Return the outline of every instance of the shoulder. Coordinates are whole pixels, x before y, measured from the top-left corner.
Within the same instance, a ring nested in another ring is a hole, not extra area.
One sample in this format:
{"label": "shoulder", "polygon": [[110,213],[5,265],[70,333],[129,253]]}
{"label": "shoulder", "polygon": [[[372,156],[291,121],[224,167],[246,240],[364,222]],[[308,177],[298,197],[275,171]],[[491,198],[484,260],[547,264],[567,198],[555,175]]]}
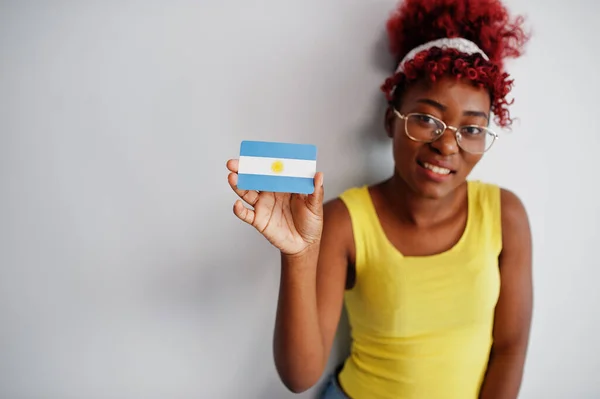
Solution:
{"label": "shoulder", "polygon": [[322,240],[322,244],[326,245],[331,249],[336,249],[344,252],[350,261],[354,256],[354,237],[352,219],[350,210],[348,206],[348,197],[355,189],[350,189],[339,196],[326,202],[323,209],[324,215],[324,223]]}
{"label": "shoulder", "polygon": [[519,217],[526,216],[526,211],[523,203],[519,197],[512,191],[493,183],[478,180],[469,181],[470,186],[474,188],[478,193],[485,194],[490,197],[496,199],[499,203],[502,213],[503,222],[506,217]]}
{"label": "shoulder", "polygon": [[513,192],[504,188],[500,188],[501,217],[504,233],[514,233],[529,229],[528,217],[526,209],[521,199]]}
{"label": "shoulder", "polygon": [[350,223],[350,216],[349,211],[341,197],[338,197],[333,199],[326,202],[323,206],[324,218],[330,222],[343,223]]}
{"label": "shoulder", "polygon": [[329,234],[333,233],[340,238],[347,238],[352,236],[352,226],[350,213],[348,208],[342,198],[338,197],[325,203],[323,208],[324,216],[324,232]]}
{"label": "shoulder", "polygon": [[344,191],[337,197],[329,201],[324,204],[324,212],[325,218],[337,225],[339,223],[343,229],[352,229],[352,218],[355,217],[356,209],[362,208],[367,195],[368,195],[368,189],[367,185],[362,187],[352,187]]}
{"label": "shoulder", "polygon": [[511,248],[524,245],[528,245],[529,239],[530,229],[527,212],[523,202],[516,193],[510,190],[493,183],[476,180],[469,182],[480,207],[490,215],[490,222],[494,227],[495,235],[500,251],[505,252]]}
{"label": "shoulder", "polygon": [[531,235],[529,219],[526,209],[522,200],[514,192],[501,187],[500,191],[501,213],[503,252],[524,249],[529,249],[531,245]]}

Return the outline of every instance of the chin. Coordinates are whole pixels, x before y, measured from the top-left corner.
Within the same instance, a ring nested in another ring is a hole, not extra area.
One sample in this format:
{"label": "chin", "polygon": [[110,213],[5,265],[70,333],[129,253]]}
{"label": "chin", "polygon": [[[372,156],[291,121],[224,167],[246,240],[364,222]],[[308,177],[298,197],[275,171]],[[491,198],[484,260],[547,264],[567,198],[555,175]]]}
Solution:
{"label": "chin", "polygon": [[442,177],[436,176],[432,178],[423,175],[415,171],[412,171],[404,180],[418,196],[429,199],[441,199],[453,193],[464,181],[464,179],[456,174],[452,174]]}
{"label": "chin", "polygon": [[414,183],[413,187],[418,195],[430,199],[440,199],[445,197],[454,191],[455,185],[435,183],[419,181]]}
{"label": "chin", "polygon": [[411,179],[420,194],[428,198],[442,198],[450,194],[465,181],[464,176],[455,170],[453,170],[444,174],[437,173],[419,166],[411,171]]}
{"label": "chin", "polygon": [[411,191],[420,197],[431,199],[441,199],[451,194],[465,182],[465,176],[461,173],[454,171],[445,175],[437,174],[427,170],[419,166],[403,169],[405,170],[396,170],[397,175]]}

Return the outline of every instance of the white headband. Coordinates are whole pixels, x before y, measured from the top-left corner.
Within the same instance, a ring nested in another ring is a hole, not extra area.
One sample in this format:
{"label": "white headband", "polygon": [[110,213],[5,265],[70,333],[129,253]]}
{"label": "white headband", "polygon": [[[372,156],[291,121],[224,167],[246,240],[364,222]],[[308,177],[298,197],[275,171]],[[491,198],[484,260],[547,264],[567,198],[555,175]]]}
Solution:
{"label": "white headband", "polygon": [[452,48],[469,55],[477,53],[481,54],[485,60],[489,60],[489,57],[473,42],[467,39],[461,38],[443,38],[434,40],[421,45],[411,50],[402,60],[399,64],[396,73],[404,71],[404,64],[415,57],[415,55],[422,51],[427,50],[433,47],[446,48]]}

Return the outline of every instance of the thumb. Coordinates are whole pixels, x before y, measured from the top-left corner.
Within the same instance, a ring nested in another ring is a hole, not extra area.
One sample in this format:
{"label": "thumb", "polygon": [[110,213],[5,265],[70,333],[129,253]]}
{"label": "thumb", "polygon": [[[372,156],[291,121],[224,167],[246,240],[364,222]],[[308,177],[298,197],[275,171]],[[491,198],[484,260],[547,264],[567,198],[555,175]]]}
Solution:
{"label": "thumb", "polygon": [[318,215],[322,215],[322,205],[324,194],[324,189],[323,185],[324,181],[324,177],[322,172],[316,172],[314,179],[314,186],[315,188],[313,193],[307,196],[307,205],[310,210],[314,213]]}

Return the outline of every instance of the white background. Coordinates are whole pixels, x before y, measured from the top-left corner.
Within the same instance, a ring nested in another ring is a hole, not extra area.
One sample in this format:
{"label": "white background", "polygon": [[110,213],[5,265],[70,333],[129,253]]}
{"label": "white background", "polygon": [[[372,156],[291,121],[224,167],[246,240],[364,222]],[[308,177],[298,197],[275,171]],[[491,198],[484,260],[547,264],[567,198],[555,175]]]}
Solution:
{"label": "white background", "polygon": [[[0,5],[0,396],[7,399],[312,398],[315,390],[296,396],[286,392],[273,369],[271,343],[279,277],[278,253],[252,229],[236,220],[231,210],[235,197],[227,185],[225,160],[236,156],[242,139],[285,141],[316,144],[319,149],[318,169],[325,172],[327,199],[352,185],[375,182],[391,173],[391,152],[382,129],[384,100],[378,86],[394,67],[386,52],[384,25],[394,0],[218,1],[4,1]],[[522,398],[600,398],[600,355],[599,267],[598,154],[599,61],[597,35],[600,4],[592,1],[508,1],[514,10],[527,13],[534,33],[525,57],[508,65],[516,81],[513,115],[521,118],[511,134],[505,135],[471,176],[504,185],[519,194],[529,210],[534,236],[535,278],[535,312]],[[330,367],[347,351],[346,325],[342,325]]]}

